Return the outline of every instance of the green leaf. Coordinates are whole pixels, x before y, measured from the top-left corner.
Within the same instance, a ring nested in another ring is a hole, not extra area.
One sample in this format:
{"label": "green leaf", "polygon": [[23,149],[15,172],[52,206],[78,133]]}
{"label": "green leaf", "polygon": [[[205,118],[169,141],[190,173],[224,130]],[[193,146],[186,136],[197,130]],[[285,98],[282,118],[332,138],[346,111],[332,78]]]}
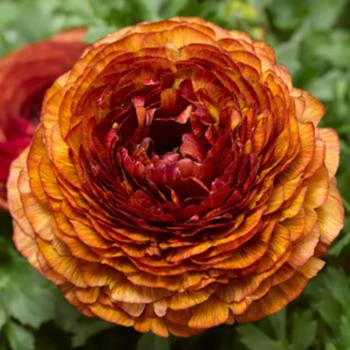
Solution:
{"label": "green leaf", "polygon": [[64,14],[68,17],[77,16],[84,20],[86,25],[86,23],[93,23],[97,21],[101,15],[100,10],[105,10],[104,4],[100,1],[98,2],[98,6],[94,6],[94,2],[89,0],[76,1],[66,0],[61,0],[58,8],[59,12]]}
{"label": "green leaf", "polygon": [[310,52],[307,53],[312,57],[318,61],[323,61],[327,63],[332,65],[333,69],[336,68],[342,68],[340,69],[348,68],[348,64],[350,56],[350,34],[348,31],[341,29],[332,30],[329,34],[322,33],[317,36],[316,35],[308,37],[308,44],[306,49]]}
{"label": "green leaf", "polygon": [[7,310],[10,315],[18,320],[22,323],[37,328],[43,323],[53,318],[56,293],[56,289],[45,279],[42,277],[22,259],[15,257],[12,261],[6,268],[10,281],[2,291],[3,295],[3,300]]}
{"label": "green leaf", "polygon": [[342,77],[342,73],[337,70],[331,70],[316,79],[310,81],[305,87],[306,90],[309,91],[319,99],[323,101],[323,102],[330,101],[334,98],[335,83]]}
{"label": "green leaf", "polygon": [[317,325],[317,321],[313,320],[313,316],[312,312],[307,311],[307,312],[296,314],[294,316],[292,331],[292,345],[295,350],[305,350],[309,349],[314,342],[316,337]]}
{"label": "green leaf", "polygon": [[335,23],[346,3],[346,0],[310,0],[306,2],[309,6],[310,19],[314,27],[320,30],[329,30]]}
{"label": "green leaf", "polygon": [[321,296],[322,299],[319,302],[315,303],[315,309],[317,306],[317,310],[321,316],[325,324],[329,326],[331,328],[335,330],[336,330],[338,326],[339,316],[339,307],[336,301],[328,295],[328,292],[324,292]]}
{"label": "green leaf", "polygon": [[338,349],[337,349],[335,345],[332,343],[327,343],[325,349],[326,350],[340,350]]}
{"label": "green leaf", "polygon": [[89,319],[85,318],[80,321],[82,322],[77,323],[72,331],[73,332],[72,343],[73,347],[78,347],[84,345],[89,338],[103,330],[108,329],[114,327],[114,325],[108,323],[98,319]]}
{"label": "green leaf", "polygon": [[276,314],[269,317],[268,319],[273,328],[275,336],[279,339],[282,340],[286,339],[286,310],[285,308]]}
{"label": "green leaf", "polygon": [[10,1],[3,1],[1,2],[0,3],[0,28],[2,28],[6,26],[15,20],[18,15],[18,5]]}
{"label": "green leaf", "polygon": [[348,232],[343,232],[334,244],[330,248],[328,253],[335,256],[339,256],[345,248],[349,246],[350,244],[350,233]]}
{"label": "green leaf", "polygon": [[[20,13],[24,13],[27,15],[23,16],[24,15],[19,16],[18,20],[16,24],[16,28],[27,40],[31,41],[38,40],[45,37],[49,36],[53,32],[53,28],[54,20],[53,22],[54,12],[58,9],[59,1],[57,0],[46,0],[48,1],[33,0],[29,1],[28,0],[19,2],[19,9]],[[19,21],[19,17],[21,20]]]}
{"label": "green leaf", "polygon": [[282,1],[278,0],[274,0],[269,8],[272,12],[274,16],[273,17],[274,24],[279,28],[286,30],[289,30],[297,28],[300,26],[307,14],[308,10],[307,5],[305,0]]}
{"label": "green leaf", "polygon": [[333,296],[346,311],[350,304],[350,292],[349,283],[348,279],[344,273],[341,269],[329,268],[327,271],[327,279],[332,282],[327,284],[328,289]]}
{"label": "green leaf", "polygon": [[8,284],[10,282],[8,274],[7,273],[6,274],[4,270],[0,269],[0,290],[5,288]]}
{"label": "green leaf", "polygon": [[185,7],[188,2],[188,0],[179,0],[175,1],[171,0],[168,0],[162,3],[164,4],[162,5],[160,14],[162,18],[169,18],[178,15]]}
{"label": "green leaf", "polygon": [[2,328],[5,324],[7,319],[7,316],[5,308],[1,299],[1,293],[0,296],[0,333]]}
{"label": "green leaf", "polygon": [[242,325],[236,328],[239,336],[239,341],[243,344],[250,350],[288,350],[286,346],[280,341],[270,338],[269,336],[256,326],[252,324],[248,324],[246,325]]}
{"label": "green leaf", "polygon": [[293,40],[282,44],[278,47],[276,51],[277,57],[278,62],[283,64],[286,65],[289,70],[292,74],[296,74],[296,73],[299,69],[301,65],[300,60],[299,62],[300,43],[297,41],[293,41]]}
{"label": "green leaf", "polygon": [[79,322],[82,316],[80,312],[72,305],[68,303],[64,296],[60,294],[57,297],[55,301],[55,311],[54,320],[57,325],[63,330],[67,332],[73,332],[74,329]]}
{"label": "green leaf", "polygon": [[146,333],[141,336],[138,341],[137,345],[136,350],[170,350],[170,343],[168,338],[162,338],[155,335],[151,333]]}
{"label": "green leaf", "polygon": [[155,21],[160,20],[160,12],[163,0],[139,0],[141,6],[145,9],[146,13],[146,18],[150,21]]}
{"label": "green leaf", "polygon": [[34,350],[34,336],[29,330],[22,326],[14,322],[8,322],[5,328],[5,333],[7,336],[8,341],[12,350]]}
{"label": "green leaf", "polygon": [[256,7],[267,7],[272,5],[270,4],[272,4],[274,0],[250,0],[250,3]]}
{"label": "green leaf", "polygon": [[343,316],[342,318],[341,316],[340,327],[340,340],[339,338],[340,349],[345,350],[346,350],[350,349],[350,320]]}
{"label": "green leaf", "polygon": [[62,295],[61,295],[56,298],[55,313],[55,321],[58,326],[63,330],[67,332],[72,334],[72,343],[74,347],[83,346],[90,337],[98,333],[103,330],[114,327],[114,325],[106,322],[99,319],[86,317],[81,314],[77,309],[66,301]]}
{"label": "green leaf", "polygon": [[292,75],[297,73],[301,66],[301,63],[299,57],[301,48],[301,44],[309,28],[309,25],[306,21],[305,24],[298,29],[292,36],[289,41],[284,42],[278,46],[277,45],[276,52],[278,63],[286,65]]}
{"label": "green leaf", "polygon": [[98,27],[90,27],[84,39],[86,43],[91,43],[113,32],[117,30],[117,28],[116,27],[108,26],[102,26]]}

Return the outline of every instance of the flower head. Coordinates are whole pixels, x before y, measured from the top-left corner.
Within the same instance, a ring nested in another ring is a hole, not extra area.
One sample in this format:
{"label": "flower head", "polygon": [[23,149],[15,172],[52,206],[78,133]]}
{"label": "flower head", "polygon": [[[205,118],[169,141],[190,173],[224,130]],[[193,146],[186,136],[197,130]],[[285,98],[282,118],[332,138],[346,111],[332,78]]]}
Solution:
{"label": "flower head", "polygon": [[6,183],[11,163],[30,142],[36,127],[39,121],[41,104],[46,90],[59,76],[69,70],[82,53],[86,46],[83,42],[84,29],[74,29],[59,34],[48,40],[28,45],[0,60],[0,158],[1,165],[0,170],[0,207],[7,208],[6,197]]}
{"label": "flower head", "polygon": [[263,42],[254,42],[244,33],[226,30],[197,18],[174,18],[154,23],[142,23],[111,34],[93,45],[70,71],[57,80],[46,95],[40,126],[31,145],[13,165],[8,186],[11,210],[15,223],[14,241],[18,249],[32,265],[60,287],[67,299],[87,315],[94,315],[119,325],[132,326],[140,332],[151,331],[159,335],[189,336],[220,324],[253,321],[278,311],[299,295],[307,283],[324,265],[320,259],[343,226],[343,207],[336,187],[335,176],[338,164],[338,138],[333,130],[316,128],[325,111],[322,104],[308,93],[294,88],[285,66],[276,64],[273,50]]}

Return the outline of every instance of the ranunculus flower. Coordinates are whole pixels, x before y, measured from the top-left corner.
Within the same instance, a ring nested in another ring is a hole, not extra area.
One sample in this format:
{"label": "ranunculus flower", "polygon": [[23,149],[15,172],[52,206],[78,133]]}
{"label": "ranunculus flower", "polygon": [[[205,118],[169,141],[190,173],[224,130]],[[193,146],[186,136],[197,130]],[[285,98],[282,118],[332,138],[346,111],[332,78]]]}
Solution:
{"label": "ranunculus flower", "polygon": [[6,209],[6,184],[11,163],[30,142],[36,127],[39,121],[41,105],[45,91],[62,74],[69,70],[82,53],[86,46],[83,42],[83,37],[86,29],[74,29],[59,34],[48,40],[29,45],[15,52],[0,60],[0,177],[0,208]]}
{"label": "ranunculus flower", "polygon": [[8,186],[10,206],[15,222],[14,244],[32,265],[60,287],[67,299],[86,315],[97,316],[119,325],[130,326],[141,332],[151,331],[161,336],[169,335],[189,336],[220,324],[253,321],[274,313],[296,298],[324,264],[320,258],[343,226],[343,208],[336,186],[335,174],[338,166],[338,138],[333,130],[316,128],[324,112],[323,105],[308,93],[295,88],[285,67],[276,64],[273,50],[263,42],[254,42],[244,33],[226,30],[197,18],[174,18],[154,23],[143,23],[114,33],[95,43],[69,72],[58,79],[47,93],[42,112],[41,123],[30,146],[13,165]]}

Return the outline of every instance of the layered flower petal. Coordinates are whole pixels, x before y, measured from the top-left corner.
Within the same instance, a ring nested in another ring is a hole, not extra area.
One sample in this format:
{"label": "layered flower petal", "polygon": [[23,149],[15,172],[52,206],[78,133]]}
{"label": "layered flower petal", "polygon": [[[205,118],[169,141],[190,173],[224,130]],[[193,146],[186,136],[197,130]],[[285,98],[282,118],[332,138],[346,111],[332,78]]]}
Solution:
{"label": "layered flower petal", "polygon": [[70,68],[83,52],[86,46],[83,42],[83,37],[86,29],[80,28],[60,33],[47,40],[29,45],[8,55],[0,60],[0,87],[1,91],[0,100],[0,175],[0,208],[7,209],[7,203],[6,184],[11,163],[30,142],[36,127],[39,121],[41,105],[45,92],[56,79]]}
{"label": "layered flower petal", "polygon": [[309,94],[293,87],[290,75],[285,67],[276,63],[273,50],[266,43],[253,41],[246,33],[225,30],[199,18],[173,18],[155,23],[142,23],[111,34],[92,45],[70,71],[59,78],[46,94],[39,125],[32,143],[13,164],[8,187],[10,209],[14,218],[16,246],[32,265],[60,287],[67,299],[86,315],[99,317],[119,325],[130,326],[141,332],[153,332],[161,336],[191,336],[217,325],[254,321],[278,311],[298,296],[309,281],[324,266],[320,258],[324,254],[343,226],[343,206],[336,188],[335,174],[338,166],[339,150],[337,135],[333,130],[317,128],[325,108]]}

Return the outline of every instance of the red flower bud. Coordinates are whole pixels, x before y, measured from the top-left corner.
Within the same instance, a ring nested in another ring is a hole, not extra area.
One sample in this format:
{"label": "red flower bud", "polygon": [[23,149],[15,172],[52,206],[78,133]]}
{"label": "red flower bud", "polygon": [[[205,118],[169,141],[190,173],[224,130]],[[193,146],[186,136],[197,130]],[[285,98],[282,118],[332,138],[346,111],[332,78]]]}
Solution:
{"label": "red flower bud", "polygon": [[48,40],[32,44],[10,54],[4,58],[0,59],[0,161],[0,207],[7,209],[6,194],[6,183],[8,176],[10,164],[30,142],[39,120],[42,101],[46,90],[60,75],[69,70],[82,53],[86,46],[83,42],[83,38],[86,29],[74,29],[59,34]]}

